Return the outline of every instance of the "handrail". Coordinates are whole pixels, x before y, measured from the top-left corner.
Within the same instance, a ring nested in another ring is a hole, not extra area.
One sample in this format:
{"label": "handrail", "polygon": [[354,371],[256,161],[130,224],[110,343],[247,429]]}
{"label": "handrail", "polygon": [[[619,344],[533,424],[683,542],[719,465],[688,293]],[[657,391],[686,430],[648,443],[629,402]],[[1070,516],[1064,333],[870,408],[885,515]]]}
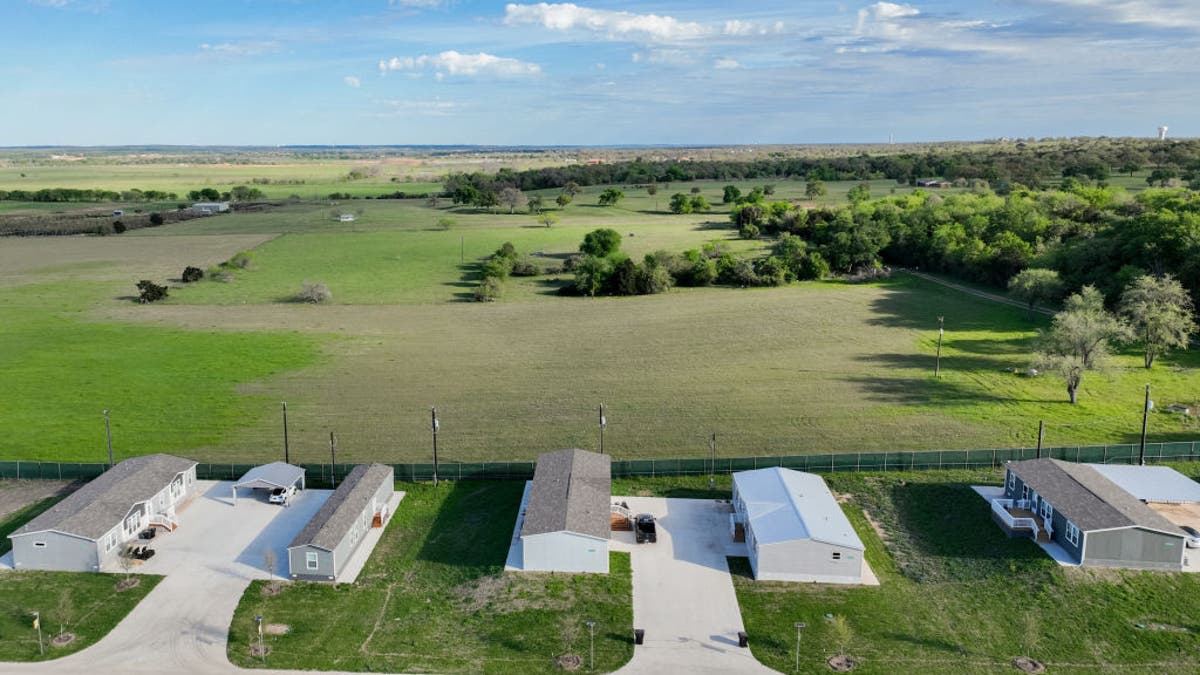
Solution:
{"label": "handrail", "polygon": [[994,513],[998,514],[1005,524],[1011,529],[1028,529],[1032,530],[1035,540],[1042,530],[1033,518],[1025,517],[1016,517],[1007,511],[1007,508],[1013,508],[1016,500],[1006,499],[993,499],[991,502],[991,507]]}

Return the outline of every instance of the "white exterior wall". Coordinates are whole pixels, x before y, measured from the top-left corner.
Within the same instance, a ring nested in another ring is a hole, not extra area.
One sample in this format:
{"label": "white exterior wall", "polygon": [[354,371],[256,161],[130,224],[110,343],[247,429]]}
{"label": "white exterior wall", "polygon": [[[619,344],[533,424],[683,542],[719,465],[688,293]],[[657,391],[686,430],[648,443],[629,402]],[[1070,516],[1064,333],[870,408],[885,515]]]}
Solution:
{"label": "white exterior wall", "polygon": [[545,571],[599,573],[609,573],[608,540],[564,531],[522,537],[523,571]]}
{"label": "white exterior wall", "polygon": [[[756,580],[767,580],[851,584],[861,584],[863,573],[863,551],[811,540],[795,540],[752,547],[750,557]],[[835,553],[840,555],[839,559],[834,558]]]}

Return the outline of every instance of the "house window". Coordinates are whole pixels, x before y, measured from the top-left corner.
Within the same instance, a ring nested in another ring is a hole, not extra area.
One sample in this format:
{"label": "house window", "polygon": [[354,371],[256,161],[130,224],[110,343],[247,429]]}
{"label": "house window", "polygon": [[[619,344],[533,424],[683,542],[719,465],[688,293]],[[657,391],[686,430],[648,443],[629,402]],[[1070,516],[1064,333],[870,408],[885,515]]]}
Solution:
{"label": "house window", "polygon": [[1029,498],[1030,490],[1027,484],[1022,486],[1021,499],[1026,500]]}
{"label": "house window", "polygon": [[1009,491],[1015,490],[1016,480],[1016,476],[1010,469],[1007,473],[1007,484]]}
{"label": "house window", "polygon": [[117,537],[115,533],[110,533],[105,540],[105,553],[110,551],[117,546]]}
{"label": "house window", "polygon": [[1043,499],[1041,503],[1041,513],[1042,517],[1046,520],[1050,520],[1053,515],[1053,508],[1051,504]]}
{"label": "house window", "polygon": [[318,569],[319,565],[319,557],[317,553],[313,552],[307,552],[306,555],[306,565],[307,569],[312,570]]}
{"label": "house window", "polygon": [[1065,536],[1068,542],[1075,546],[1079,545],[1080,532],[1077,526],[1075,526],[1072,522],[1068,521],[1066,525],[1066,531]]}
{"label": "house window", "polygon": [[841,552],[833,552],[832,555],[832,559],[835,560],[841,560],[842,555]]}
{"label": "house window", "polygon": [[35,541],[34,543],[33,541],[33,546],[37,548],[45,548],[46,546],[46,542],[42,541]]}

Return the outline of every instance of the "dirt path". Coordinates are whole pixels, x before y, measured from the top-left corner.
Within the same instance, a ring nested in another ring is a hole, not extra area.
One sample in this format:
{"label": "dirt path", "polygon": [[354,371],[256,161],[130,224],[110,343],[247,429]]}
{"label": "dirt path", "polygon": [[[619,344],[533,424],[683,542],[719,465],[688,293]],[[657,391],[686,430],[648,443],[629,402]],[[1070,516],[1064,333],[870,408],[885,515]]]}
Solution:
{"label": "dirt path", "polygon": [[48,480],[5,480],[0,482],[0,520],[29,505],[52,496],[64,495],[74,490],[76,486],[70,481]]}
{"label": "dirt path", "polygon": [[[979,290],[935,277],[931,275],[911,270],[900,270],[917,277],[949,288],[1006,305],[1028,310],[1028,306],[1026,304],[1001,295]],[[1053,316],[1055,312],[1042,307],[1035,307],[1032,311],[1048,316]]]}

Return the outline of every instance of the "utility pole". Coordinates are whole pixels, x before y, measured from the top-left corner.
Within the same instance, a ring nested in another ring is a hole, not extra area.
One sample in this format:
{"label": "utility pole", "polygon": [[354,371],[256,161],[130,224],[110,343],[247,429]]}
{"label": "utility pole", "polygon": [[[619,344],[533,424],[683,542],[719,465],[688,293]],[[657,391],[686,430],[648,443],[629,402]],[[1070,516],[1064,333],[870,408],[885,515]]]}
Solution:
{"label": "utility pole", "polygon": [[329,443],[331,456],[331,481],[332,487],[336,487],[336,456],[335,435],[331,430]]}
{"label": "utility pole", "polygon": [[257,629],[259,641],[259,649],[260,657],[265,665],[266,659],[266,653],[263,641],[263,616],[258,614],[255,618],[257,625]]}
{"label": "utility pole", "polygon": [[431,424],[433,447],[433,480],[435,488],[439,483],[438,467],[438,458],[437,439],[440,426],[435,407],[431,407]]}
{"label": "utility pole", "polygon": [[1039,420],[1039,428],[1037,441],[1036,458],[1041,458],[1044,438],[1045,423],[1044,420]]}
{"label": "utility pole", "polygon": [[1139,464],[1143,466],[1146,464],[1145,457],[1148,422],[1148,414],[1154,403],[1150,399],[1151,388],[1148,382],[1145,387],[1145,399],[1143,411],[1143,420],[1141,434],[1139,457]]}
{"label": "utility pole", "polygon": [[460,264],[465,264],[465,235],[460,236]]}
{"label": "utility pole", "polygon": [[715,468],[716,446],[716,434],[715,432],[711,434],[710,443],[710,452],[711,456],[710,463],[710,478],[709,485],[710,491],[714,490],[715,484],[714,480]]}
{"label": "utility pole", "polygon": [[939,329],[935,367],[935,377],[940,377],[940,357],[944,332],[944,316],[938,316]]}
{"label": "utility pole", "polygon": [[110,470],[114,465],[114,461],[112,443],[112,439],[110,421],[109,415],[110,411],[106,409],[102,411],[105,421],[106,434],[108,454],[108,462]]}
{"label": "utility pole", "polygon": [[606,418],[604,412],[604,406],[602,402],[599,407],[599,423],[600,445],[600,454],[604,454],[604,433],[606,426]]}
{"label": "utility pole", "polygon": [[282,401],[283,439],[284,443],[285,459],[285,463],[290,463],[287,415],[287,403]]}
{"label": "utility pole", "polygon": [[796,629],[795,670],[797,673],[799,670],[799,660],[801,636],[801,630],[806,627],[806,622],[796,622],[794,625]]}

